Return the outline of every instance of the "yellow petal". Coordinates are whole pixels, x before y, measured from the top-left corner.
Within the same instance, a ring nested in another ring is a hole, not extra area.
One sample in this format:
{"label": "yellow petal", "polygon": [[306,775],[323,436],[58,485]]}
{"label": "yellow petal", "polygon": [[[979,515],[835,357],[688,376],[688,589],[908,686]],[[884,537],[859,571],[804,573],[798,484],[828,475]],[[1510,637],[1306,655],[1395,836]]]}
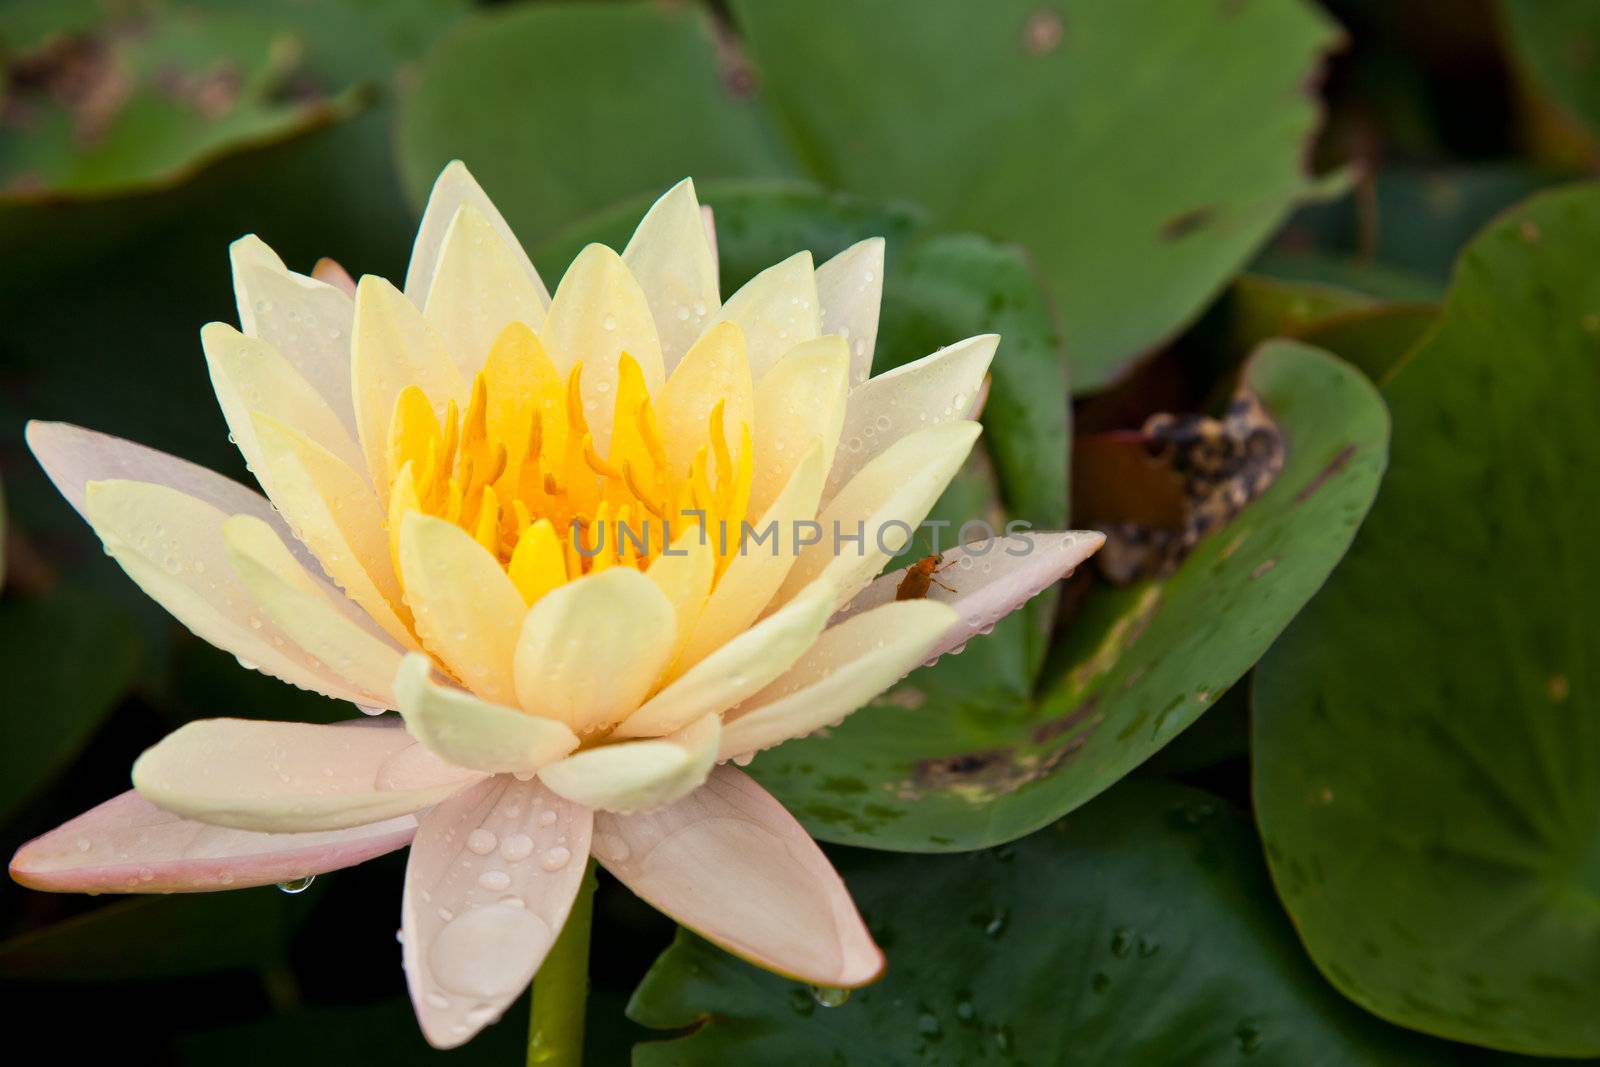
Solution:
{"label": "yellow petal", "polygon": [[718,715],[708,715],[670,735],[650,740],[628,741],[585,750],[548,765],[538,773],[543,785],[569,800],[597,810],[624,813],[651,809],[669,804],[691,792],[706,780],[717,755],[721,724]]}
{"label": "yellow petal", "polygon": [[358,284],[352,352],[352,389],[361,444],[381,502],[387,506],[389,425],[399,394],[414,385],[426,395],[442,422],[449,401],[462,405],[466,399],[467,383],[448,349],[413,304],[386,280],[365,275]]}
{"label": "yellow petal", "polygon": [[391,564],[381,508],[364,476],[291,428],[265,415],[256,415],[253,422],[262,451],[262,478],[274,502],[297,536],[313,552],[327,574],[388,633],[411,649],[415,646],[400,588]]}
{"label": "yellow petal", "polygon": [[451,350],[463,375],[469,378],[482,367],[489,350],[509,322],[519,321],[537,331],[546,314],[546,301],[524,269],[524,258],[509,246],[475,205],[463,202],[449,226],[438,266],[425,303],[425,318]]}
{"label": "yellow petal", "polygon": [[623,252],[623,258],[645,294],[654,317],[666,370],[670,373],[720,307],[717,265],[713,256],[692,180],[684,179],[660,198],[644,217]]}
{"label": "yellow petal", "polygon": [[567,576],[564,550],[559,537],[549,519],[540,519],[529,526],[522,534],[508,564],[507,573],[526,605],[531,607],[550,591],[566,582]]}
{"label": "yellow petal", "polygon": [[415,616],[417,631],[425,646],[472,692],[495,704],[514,704],[513,659],[525,609],[521,596],[496,559],[465,531],[446,520],[413,511],[401,520],[400,563],[408,603]]}
{"label": "yellow petal", "polygon": [[235,575],[223,544],[221,530],[226,514],[213,506],[174,488],[137,481],[96,481],[87,485],[84,513],[108,552],[143,590],[196,635],[258,669],[297,686],[342,700],[361,701],[367,694],[302,649],[266,615]]}
{"label": "yellow petal", "polygon": [[451,162],[442,170],[433,187],[414,243],[404,286],[405,295],[418,306],[422,306],[432,286],[450,226],[462,204],[470,204],[476,209],[513,253],[543,306],[550,305],[548,291],[512,230],[463,163],[457,160]]}
{"label": "yellow petal", "polygon": [[666,665],[676,640],[673,606],[653,582],[634,569],[615,567],[574,580],[549,593],[527,612],[515,653],[516,690],[520,706],[532,713],[560,720],[581,735],[613,724],[634,710],[643,700]]}
{"label": "yellow petal", "polygon": [[[773,602],[780,605],[819,576],[827,576],[837,585],[841,608],[881,570],[885,562],[904,547],[965,460],[981,431],[979,424],[962,420],[904,436],[860,471],[817,517],[824,533],[821,541],[802,550]],[[861,542],[842,540],[860,534]],[[842,533],[836,544],[834,530]]]}
{"label": "yellow petal", "polygon": [[655,407],[664,444],[673,473],[680,476],[689,468],[698,450],[706,445],[708,424],[712,410],[720,401],[724,406],[724,424],[736,433],[740,424],[755,427],[752,381],[742,332],[735,323],[723,322],[711,328],[693,344],[671,374]]}
{"label": "yellow petal", "polygon": [[565,725],[498,704],[488,703],[464,691],[439,684],[432,678],[432,667],[426,656],[415,654],[406,657],[394,684],[400,711],[411,734],[444,760],[456,766],[493,773],[528,774],[578,748],[578,739]]}
{"label": "yellow petal", "polygon": [[731,557],[731,562],[708,599],[673,669],[681,673],[754,623],[780,587],[796,559],[794,547],[798,522],[814,520],[824,478],[820,443],[813,443],[773,504],[752,525],[757,536],[773,531],[772,537],[758,545],[751,542]]}
{"label": "yellow petal", "polygon": [[582,362],[583,411],[602,455],[609,444],[619,356],[626,351],[637,363],[652,394],[660,390],[665,378],[660,345],[648,301],[628,268],[613,250],[593,243],[582,250],[561,280],[540,335],[557,370],[564,372],[576,362]]}
{"label": "yellow petal", "polygon": [[752,375],[757,382],[792,346],[818,337],[820,330],[819,304],[812,258],[810,252],[801,252],[761,272],[731,297],[723,307],[717,321],[731,321],[740,326],[745,336]]}
{"label": "yellow petal", "polygon": [[234,515],[223,522],[220,533],[234,572],[262,610],[295,642],[349,682],[371,696],[362,706],[390,708],[394,706],[394,678],[403,654],[399,646],[381,636],[369,619],[330,600],[266,523],[252,516]]}
{"label": "yellow petal", "polygon": [[758,514],[764,511],[782,490],[812,440],[821,441],[823,467],[831,467],[845,417],[850,358],[843,338],[830,334],[795,347],[772,367],[755,388],[755,455],[750,509]]}
{"label": "yellow petal", "polygon": [[725,644],[655,695],[617,727],[614,737],[645,737],[665,735],[709,714],[720,713],[755,693],[788,669],[817,638],[833,611],[836,593],[827,581],[819,581],[780,610]]}

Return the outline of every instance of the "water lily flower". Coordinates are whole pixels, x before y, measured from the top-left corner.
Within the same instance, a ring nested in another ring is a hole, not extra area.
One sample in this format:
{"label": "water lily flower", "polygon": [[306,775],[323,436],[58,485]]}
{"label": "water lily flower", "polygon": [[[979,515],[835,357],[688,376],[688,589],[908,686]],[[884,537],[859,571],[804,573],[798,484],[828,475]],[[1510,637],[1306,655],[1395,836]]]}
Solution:
{"label": "water lily flower", "polygon": [[[759,274],[722,302],[713,232],[687,180],[653,205],[622,253],[594,244],[579,253],[552,296],[498,211],[459,162],[440,175],[421,221],[403,290],[322,262],[310,277],[293,272],[253,235],[231,246],[240,328],[213,322],[200,337],[227,426],[266,496],[177,458],[71,425],[31,423],[27,440],[49,475],[131,578],[190,630],[257,670],[382,716],[332,726],[219,718],[188,723],[141,755],[128,791],[20,848],[11,875],[40,890],[102,892],[200,892],[302,879],[410,845],[400,920],[405,970],[422,1031],[435,1046],[457,1046],[497,1016],[531,981],[572,909],[590,856],[666,915],[753,963],[819,986],[855,987],[875,979],[885,962],[826,856],[778,802],[732,763],[837,722],[920,664],[954,649],[1083,561],[1103,540],[1093,532],[1039,533],[964,547],[927,598],[896,599],[897,574],[877,577],[960,468],[980,431],[970,415],[999,338],[979,335],[869,379],[883,275],[884,242],[868,239],[816,268],[804,251]],[[811,523],[866,533],[856,541],[790,536]],[[779,541],[740,544],[743,522]]]}

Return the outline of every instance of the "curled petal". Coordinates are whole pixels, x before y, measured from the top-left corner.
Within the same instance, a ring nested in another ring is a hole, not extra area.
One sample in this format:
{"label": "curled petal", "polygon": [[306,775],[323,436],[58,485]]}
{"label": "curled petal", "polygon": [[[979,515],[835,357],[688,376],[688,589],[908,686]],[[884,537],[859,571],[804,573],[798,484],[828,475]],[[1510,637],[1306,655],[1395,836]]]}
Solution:
{"label": "curled petal", "polygon": [[395,686],[400,711],[412,735],[451,765],[492,773],[531,773],[577,748],[579,739],[563,724],[500,705],[484,702],[468,692],[438,684],[432,678],[432,666],[426,657],[412,653],[402,664]]}
{"label": "curled petal", "polygon": [[551,790],[572,801],[598,810],[621,812],[645,810],[673,802],[702,784],[718,754],[721,718],[713,712],[671,734],[647,740],[630,740],[585,750],[542,768],[540,778]]}
{"label": "curled petal", "polygon": [[215,825],[266,832],[304,832],[352,827],[409,814],[439,802],[482,775],[437,764],[403,729],[222,719],[189,722],[146,751],[133,766],[133,784],[142,797],[169,812]]}
{"label": "curled petal", "polygon": [[416,832],[417,821],[411,814],[340,830],[305,833],[264,833],[225,828],[191,820],[165,812],[130,789],[22,846],[11,860],[10,873],[15,881],[34,889],[53,892],[134,893],[206,892],[287,882],[356,864],[405,846]]}
{"label": "curled petal", "polygon": [[885,964],[837,873],[809,835],[775,799],[741,771],[725,766],[716,768],[702,787],[670,806],[652,812],[621,815],[600,812],[595,814],[595,856],[610,872],[651,905],[730,952],[771,971],[822,986],[854,988],[875,980]]}
{"label": "curled petal", "polygon": [[825,631],[819,639],[789,671],[726,717],[720,759],[739,758],[834,724],[884,690],[928,658],[929,652],[959,618],[953,607],[930,600],[909,600],[889,603],[863,613]]}
{"label": "curled petal", "polygon": [[587,866],[592,819],[590,812],[549,792],[536,780],[524,783],[502,774],[445,801],[423,816],[408,859],[402,908],[403,957],[411,999],[425,1038],[438,1049],[458,1046],[495,1019],[527,987],[565,922]]}

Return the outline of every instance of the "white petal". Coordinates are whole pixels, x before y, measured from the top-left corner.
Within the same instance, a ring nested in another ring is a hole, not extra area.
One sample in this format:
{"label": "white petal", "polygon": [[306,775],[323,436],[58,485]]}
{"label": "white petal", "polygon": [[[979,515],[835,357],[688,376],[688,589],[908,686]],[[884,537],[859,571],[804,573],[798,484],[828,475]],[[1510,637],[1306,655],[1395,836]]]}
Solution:
{"label": "white petal", "polygon": [[257,832],[225,828],[185,819],[158,808],[130,789],[22,846],[10,862],[12,879],[33,889],[55,892],[114,893],[208,892],[289,882],[360,863],[408,845],[418,826],[412,814],[341,830],[293,834]]}
{"label": "white petal", "polygon": [[692,180],[686,178],[661,197],[645,215],[626,247],[622,257],[647,297],[655,322],[668,375],[720,308],[717,268]]}
{"label": "white petal", "polygon": [[[440,767],[436,773],[421,776],[411,750],[422,749],[405,731],[378,725],[325,725],[213,718],[187,723],[141,755],[133,769],[133,784],[142,797],[169,812],[215,825],[266,832],[310,832],[356,826],[409,814],[440,801],[483,775]],[[392,765],[407,756],[401,776],[389,773]]]}
{"label": "white petal", "polygon": [[823,579],[793,599],[788,605],[717,649],[655,695],[615,729],[614,737],[656,737],[676,730],[706,715],[723,711],[756,692],[791,667],[820,634],[836,602],[835,590]]}
{"label": "white petal", "polygon": [[[876,575],[887,559],[902,550],[967,457],[982,428],[976,423],[963,421],[945,424],[905,436],[883,452],[846,484],[818,518],[824,532],[820,541],[803,549],[789,571],[775,601],[780,604],[821,574],[837,584],[842,607]],[[864,534],[862,543],[842,541],[844,536],[854,537],[858,533]],[[842,532],[836,545],[834,530]]]}
{"label": "white petal", "polygon": [[648,740],[629,740],[584,750],[541,768],[539,778],[551,790],[573,802],[601,811],[628,812],[650,809],[677,801],[704,782],[717,756],[721,726],[720,717],[713,712],[671,734]]}
{"label": "white petal", "polygon": [[241,332],[266,342],[286,358],[338,416],[348,434],[354,435],[356,426],[351,394],[350,347],[354,306],[350,296],[336,286],[288,270],[278,256],[260,239],[250,234],[229,246]]}
{"label": "white petal", "polygon": [[526,257],[506,242],[477,207],[464,202],[449,226],[439,264],[427,296],[424,317],[451,350],[464,377],[469,378],[481,369],[492,345],[509,322],[521,321],[537,332],[544,320],[549,299],[525,271]]}
{"label": "white petal", "polygon": [[595,814],[594,854],[611,873],[651,905],[730,952],[768,970],[820,986],[856,988],[880,975],[885,963],[833,867],[807,833],[773,797],[740,771],[724,766],[715,769],[704,786],[666,809],[629,815]]}
{"label": "white petal", "polygon": [[425,656],[414,654],[406,657],[395,684],[400,710],[412,735],[441,758],[454,765],[486,772],[528,774],[578,748],[578,738],[563,724],[500,705],[488,703],[460,689],[440,685],[432,679],[432,666]]}
{"label": "white petal", "polygon": [[1000,339],[994,334],[971,337],[872,379],[850,392],[840,440],[841,446],[830,470],[823,496],[824,507],[857,472],[906,434],[937,425],[968,418]]}
{"label": "white petal", "polygon": [[741,327],[746,339],[751,372],[756,383],[787,352],[797,344],[817,338],[820,332],[820,315],[817,288],[811,253],[801,252],[765,270],[750,280],[725,303],[716,321],[732,321]]}
{"label": "white petal", "polygon": [[[927,655],[931,661],[993,627],[999,620],[1072,571],[1104,544],[1105,536],[1096,531],[1033,532],[992,538],[950,549],[942,554],[942,568],[937,578],[955,592],[930,583],[926,599],[946,603],[960,614],[957,624],[946,631]],[[866,611],[894,601],[906,568],[879,577],[852,600],[848,607],[832,620],[835,625]]]}
{"label": "white petal", "polygon": [[950,606],[929,600],[910,600],[887,603],[828,629],[794,667],[727,717],[719,759],[738,758],[834,724],[884,690],[925,660],[945,632],[958,621],[958,613]]}
{"label": "white petal", "polygon": [[251,470],[261,471],[261,458],[251,413],[264,413],[292,427],[359,470],[364,465],[360,451],[346,424],[314,387],[268,342],[247,336],[223,323],[211,323],[201,329],[201,339],[213,386],[230,431]]}
{"label": "white petal", "polygon": [[854,387],[867,380],[870,374],[879,320],[884,270],[885,241],[880,236],[861,241],[816,268],[816,283],[821,309],[821,333],[845,336],[851,356],[850,385]]}
{"label": "white petal", "polygon": [[299,564],[270,527],[252,516],[240,515],[226,519],[221,526],[223,544],[235,574],[256,603],[299,646],[370,697],[362,702],[363,710],[394,707],[394,679],[404,650],[340,595],[334,600]]}
{"label": "white petal", "polygon": [[302,649],[290,636],[271,621],[235,575],[223,543],[221,527],[227,516],[211,505],[169,487],[134,481],[92,482],[87,495],[87,517],[107,550],[141,588],[200,638],[232,654],[253,667],[303,688],[341,700],[369,701],[373,698]]}
{"label": "white petal", "polygon": [[461,205],[471,203],[515,254],[543,307],[550,305],[548,291],[514,233],[463,163],[458,160],[448,164],[439,175],[432,190],[414,243],[404,286],[405,295],[420,308],[428,295],[438,268],[449,227]]}
{"label": "white petal", "polygon": [[457,1047],[494,1020],[527,987],[565,923],[585,873],[592,825],[592,814],[551,794],[536,781],[523,783],[503,774],[449,799],[423,816],[409,855],[402,907],[402,950],[410,997],[426,1039],[437,1048]]}
{"label": "white petal", "polygon": [[515,652],[515,681],[519,704],[532,713],[560,720],[580,734],[615,723],[639,706],[665,667],[675,645],[676,623],[673,605],[651,579],[633,569],[617,567],[571,581],[549,592],[528,611]]}

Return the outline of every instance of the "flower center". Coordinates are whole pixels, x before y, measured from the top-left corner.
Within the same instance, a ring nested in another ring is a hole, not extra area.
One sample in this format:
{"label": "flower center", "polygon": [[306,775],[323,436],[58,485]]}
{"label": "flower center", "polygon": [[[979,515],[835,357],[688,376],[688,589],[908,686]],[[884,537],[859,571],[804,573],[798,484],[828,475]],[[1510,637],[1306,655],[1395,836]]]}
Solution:
{"label": "flower center", "polygon": [[567,581],[617,565],[643,569],[686,536],[706,539],[717,555],[716,574],[719,578],[736,546],[751,494],[753,452],[749,425],[740,423],[737,448],[731,447],[721,399],[711,409],[705,441],[686,465],[675,467],[670,461],[642,371],[630,356],[622,354],[609,444],[603,457],[583,411],[581,360],[560,376],[531,330],[515,322],[503,332],[474,380],[464,417],[453,399],[446,403],[442,423],[432,399],[414,385],[398,396],[388,443],[390,547],[399,573],[399,528],[405,514],[413,510],[443,518],[467,531],[500,562],[528,604]]}

